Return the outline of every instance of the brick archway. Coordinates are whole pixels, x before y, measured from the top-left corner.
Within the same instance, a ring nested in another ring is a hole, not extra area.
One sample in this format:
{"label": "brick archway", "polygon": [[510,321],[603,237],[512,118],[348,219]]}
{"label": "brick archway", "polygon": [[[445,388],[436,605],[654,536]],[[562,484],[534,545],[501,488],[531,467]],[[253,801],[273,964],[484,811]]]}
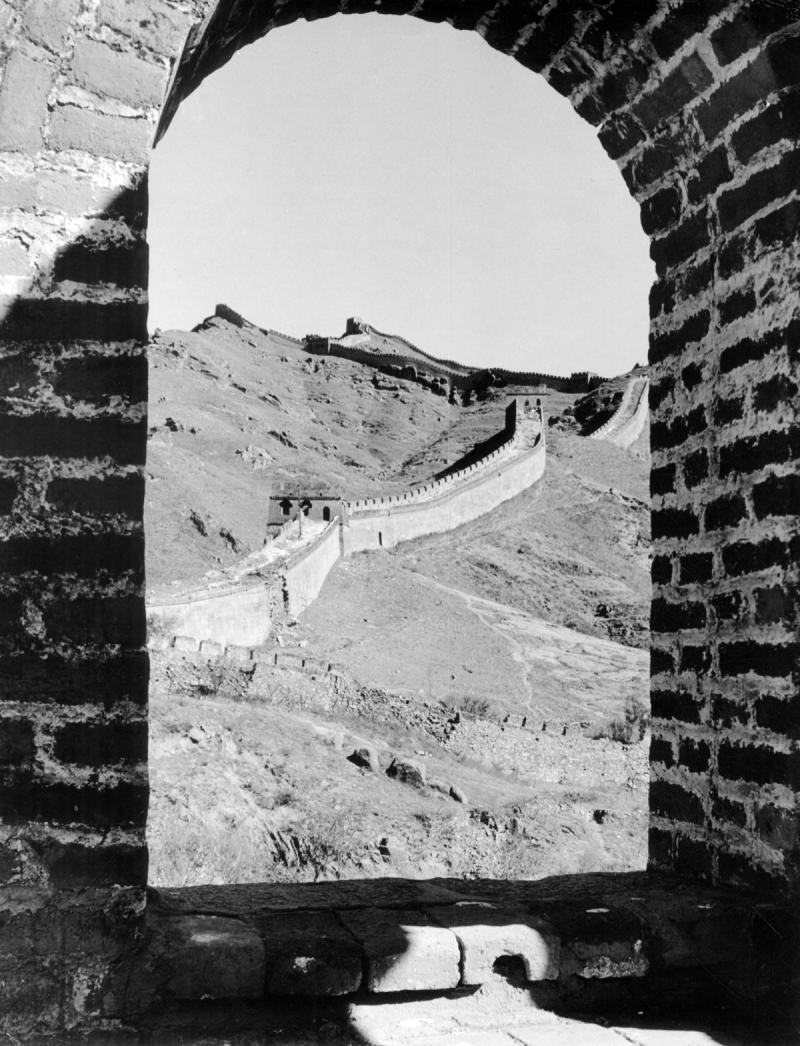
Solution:
{"label": "brick archway", "polygon": [[[146,170],[156,127],[162,134],[181,98],[247,42],[295,19],[368,11],[414,16],[477,31],[493,46],[541,74],[592,124],[638,202],[659,276],[651,294],[653,565],[651,866],[796,895],[798,880],[796,793],[800,767],[796,686],[798,667],[798,376],[798,178],[800,155],[792,145],[800,120],[800,11],[794,3],[590,0],[464,3],[459,0],[347,0],[302,3],[193,0],[190,10],[165,0],[106,0],[87,14],[72,0],[28,0],[3,12],[7,37],[0,96],[3,441],[0,488],[3,533],[2,646],[0,882],[6,891],[33,891],[50,912],[70,912],[77,896],[98,940],[123,940],[143,902],[145,880],[147,658],[144,646],[142,505],[146,426]],[[75,972],[102,986],[112,960],[73,936],[61,936],[61,966],[52,976],[53,1022],[76,1019]],[[89,990],[82,1006],[116,1012],[113,991],[98,1002]],[[29,969],[42,975],[42,946]]]}

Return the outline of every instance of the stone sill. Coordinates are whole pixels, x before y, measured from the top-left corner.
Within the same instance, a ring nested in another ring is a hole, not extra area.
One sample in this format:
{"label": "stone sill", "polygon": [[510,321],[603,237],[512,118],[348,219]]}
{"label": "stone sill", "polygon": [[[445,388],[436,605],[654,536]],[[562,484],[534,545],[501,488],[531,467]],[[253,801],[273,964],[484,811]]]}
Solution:
{"label": "stone sill", "polygon": [[787,907],[734,888],[715,888],[656,873],[572,875],[523,882],[383,879],[297,884],[206,886],[150,891],[145,946],[137,964],[144,991],[131,994],[149,1014],[221,1000],[251,1004],[272,1000],[419,993],[449,994],[473,990],[492,978],[496,960],[511,957],[519,972],[547,1006],[580,998],[580,1008],[599,1009],[620,995],[662,992],[670,982],[682,998],[694,991],[707,1007],[709,989],[748,1002],[789,984],[797,972],[798,916]]}

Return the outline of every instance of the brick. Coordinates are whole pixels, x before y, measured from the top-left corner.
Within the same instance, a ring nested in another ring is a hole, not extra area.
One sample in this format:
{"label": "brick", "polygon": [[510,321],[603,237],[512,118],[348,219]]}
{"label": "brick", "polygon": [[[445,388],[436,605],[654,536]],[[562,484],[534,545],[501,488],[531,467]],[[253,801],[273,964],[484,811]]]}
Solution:
{"label": "brick", "polygon": [[719,399],[714,402],[713,411],[714,424],[717,426],[723,426],[737,420],[741,420],[744,415],[744,396],[735,396],[727,399]]}
{"label": "brick", "polygon": [[0,396],[4,399],[12,398],[17,399],[27,397],[38,384],[40,379],[38,364],[23,353],[3,357],[0,361]]}
{"label": "brick", "polygon": [[784,850],[797,850],[800,843],[800,825],[795,811],[769,805],[757,808],[755,816],[756,831],[763,841],[774,848]]}
{"label": "brick", "polygon": [[717,694],[712,694],[711,706],[712,721],[716,727],[730,728],[735,725],[747,725],[748,716],[746,708],[734,701]]}
{"label": "brick", "polygon": [[650,490],[651,496],[664,495],[674,491],[676,471],[676,467],[674,463],[657,468],[652,469],[650,475]]}
{"label": "brick", "polygon": [[6,477],[0,477],[0,516],[9,514],[11,511],[18,492],[17,483],[13,479]]}
{"label": "brick", "polygon": [[38,655],[27,653],[0,657],[0,676],[3,680],[3,695],[6,700],[74,706],[88,704],[102,704],[111,707],[118,703],[131,703],[143,708],[147,703],[149,675],[149,663],[146,651],[138,651],[97,658],[48,654]]}
{"label": "brick", "polygon": [[7,276],[27,276],[29,272],[29,258],[28,251],[22,243],[15,239],[0,241],[0,273]]}
{"label": "brick", "polygon": [[103,303],[99,302],[53,298],[42,299],[18,298],[11,309],[0,322],[0,336],[5,342],[24,341],[52,342],[56,330],[60,341],[79,340],[104,342],[121,341],[145,342],[147,338],[147,306],[138,302],[128,301]]}
{"label": "brick", "polygon": [[682,538],[699,534],[699,522],[694,512],[689,509],[666,508],[658,510],[653,512],[651,518],[652,536],[654,540],[665,538]]}
{"label": "brick", "polygon": [[30,38],[55,52],[60,52],[64,48],[67,32],[71,23],[80,9],[80,0],[30,0],[25,6],[24,29]]}
{"label": "brick", "polygon": [[755,47],[762,47],[765,36],[794,22],[797,16],[796,11],[790,4],[750,4],[731,20],[724,23],[713,32],[710,39],[716,56],[721,65],[726,65]]}
{"label": "brick", "polygon": [[740,163],[747,163],[759,151],[784,140],[794,142],[800,135],[800,106],[797,91],[790,90],[753,118],[747,121],[735,131],[731,137],[731,144],[734,152]]}
{"label": "brick", "polygon": [[717,594],[711,598],[711,604],[718,621],[726,621],[733,620],[739,617],[744,605],[743,597],[740,593],[736,592]]}
{"label": "brick", "polygon": [[650,827],[648,833],[648,840],[649,862],[650,867],[672,868],[673,863],[672,844],[673,838],[671,834],[661,829]]}
{"label": "brick", "polygon": [[77,43],[73,60],[72,73],[76,84],[96,94],[110,96],[134,106],[149,107],[159,105],[163,99],[167,73],[165,68],[143,60],[130,52],[120,52],[102,43],[84,38]]}
{"label": "brick", "polygon": [[713,574],[713,557],[711,553],[698,553],[682,556],[680,560],[680,583],[685,584],[710,580]]}
{"label": "brick", "polygon": [[640,206],[640,216],[642,227],[646,233],[650,234],[664,230],[674,225],[680,217],[682,208],[682,200],[680,192],[673,186],[659,190],[645,199]]}
{"label": "brick", "polygon": [[651,570],[651,577],[654,584],[667,584],[671,583],[673,570],[672,565],[672,560],[669,556],[657,555],[652,559]]}
{"label": "brick", "polygon": [[19,635],[21,628],[22,601],[20,595],[0,595],[0,636],[9,637],[15,637]]}
{"label": "brick", "polygon": [[731,180],[732,176],[728,159],[727,151],[724,145],[720,145],[711,151],[696,167],[687,180],[687,193],[690,204],[698,204],[709,196],[714,194],[719,187]]}
{"label": "brick", "polygon": [[29,457],[51,455],[63,459],[77,458],[96,459],[110,458],[120,465],[144,464],[146,449],[146,430],[144,421],[127,422],[114,418],[76,419],[50,415],[44,417],[7,415],[0,417],[0,437],[8,457]]}
{"label": "brick", "polygon": [[800,225],[800,200],[791,200],[783,206],[772,211],[763,217],[756,220],[752,228],[756,241],[764,249],[770,249],[778,245],[791,244],[797,235],[797,230]]}
{"label": "brick", "polygon": [[516,43],[523,30],[527,28],[531,21],[531,15],[529,11],[516,5],[502,7],[499,17],[493,17],[483,33],[485,41],[492,47],[505,53],[509,52]]}
{"label": "brick", "polygon": [[8,59],[0,91],[0,150],[35,153],[42,148],[42,128],[47,112],[46,105],[54,70],[48,65],[33,60],[15,50]]}
{"label": "brick", "polygon": [[700,722],[700,705],[688,692],[681,690],[652,690],[651,695],[651,715],[655,718],[673,720],[685,723],[695,724]]}
{"label": "brick", "polygon": [[688,489],[692,489],[698,486],[703,480],[707,478],[709,470],[708,455],[706,449],[703,448],[689,455],[684,459],[683,466],[683,471],[684,483]]}
{"label": "brick", "polygon": [[22,764],[32,762],[35,754],[34,732],[33,725],[28,719],[0,718],[0,764]]}
{"label": "brick", "polygon": [[745,183],[721,194],[717,201],[717,210],[723,232],[733,231],[758,211],[790,194],[796,187],[800,174],[800,149],[784,156],[776,163],[769,167],[757,171],[751,175]]}
{"label": "brick", "polygon": [[163,5],[147,5],[144,11],[140,5],[132,5],[129,0],[104,0],[100,13],[101,22],[152,51],[172,58],[181,49],[191,24],[194,20],[194,15],[189,11],[182,12]]}
{"label": "brick", "polygon": [[59,362],[51,379],[53,390],[59,397],[106,406],[112,398],[118,398],[127,403],[134,404],[146,402],[148,375],[147,358],[143,355],[95,356],[88,354],[80,358],[69,358]]}
{"label": "brick", "polygon": [[55,730],[54,756],[62,762],[100,768],[124,762],[136,764],[147,761],[147,725],[146,720],[126,723],[113,722],[95,723],[69,723]]}
{"label": "brick", "polygon": [[797,753],[791,755],[775,751],[771,748],[763,745],[736,744],[723,740],[719,746],[717,761],[720,774],[729,780],[742,780],[762,784],[790,784],[797,767]]}
{"label": "brick", "polygon": [[651,422],[651,450],[662,450],[675,448],[683,444],[689,437],[690,433],[687,418],[679,417],[670,423],[662,422]]}
{"label": "brick", "polygon": [[684,646],[681,651],[680,668],[680,672],[693,672],[701,674],[705,674],[710,670],[712,662],[711,653],[707,647],[703,646]]}
{"label": "brick", "polygon": [[747,815],[746,808],[741,804],[722,797],[716,796],[713,801],[712,808],[712,816],[714,820],[727,824],[734,824],[740,827],[745,827],[747,822]]}
{"label": "brick", "polygon": [[650,783],[650,811],[658,816],[668,817],[674,820],[697,824],[703,824],[705,817],[702,802],[697,795],[673,783],[657,780]]}
{"label": "brick", "polygon": [[678,227],[668,234],[658,239],[651,239],[650,248],[650,255],[656,266],[658,275],[685,261],[700,250],[709,245],[711,241],[707,212],[705,206],[685,219]]}
{"label": "brick", "polygon": [[571,40],[574,30],[574,13],[559,7],[551,11],[540,21],[527,41],[515,51],[514,58],[529,69],[540,72],[563,46]]}
{"label": "brick", "polygon": [[617,160],[643,141],[645,137],[645,133],[639,124],[631,115],[626,113],[616,115],[605,122],[598,133],[598,138],[601,144],[611,159]]}
{"label": "brick", "polygon": [[649,389],[649,406],[651,411],[655,412],[673,391],[675,386],[674,377],[668,376],[659,381],[651,383]]}
{"label": "brick", "polygon": [[659,763],[668,768],[675,764],[673,745],[670,741],[654,737],[651,740],[649,754],[649,763]]}
{"label": "brick", "polygon": [[92,284],[112,284],[123,288],[146,287],[148,274],[148,245],[139,240],[121,246],[101,247],[95,244],[74,243],[57,256],[53,274],[56,280],[69,280]]}
{"label": "brick", "polygon": [[0,804],[4,811],[4,820],[9,824],[18,824],[33,821],[57,824],[79,824],[94,828],[131,827],[145,827],[148,799],[147,785],[123,782],[107,787],[75,785],[41,780],[31,776],[19,776],[11,782],[0,782]]}
{"label": "brick", "polygon": [[56,478],[47,485],[46,499],[57,511],[74,512],[83,515],[97,516],[122,515],[129,519],[138,520],[142,519],[144,495],[144,478],[139,472],[126,475],[84,479]]}
{"label": "brick", "polygon": [[713,79],[712,74],[696,51],[684,58],[676,69],[666,76],[654,91],[640,97],[632,107],[633,114],[647,130],[651,131],[668,118],[678,112],[711,84]]}
{"label": "brick", "polygon": [[753,407],[758,412],[769,412],[781,405],[790,403],[798,394],[798,385],[786,375],[778,374],[763,382],[756,385],[753,391]]}
{"label": "brick", "polygon": [[680,742],[678,752],[678,764],[691,772],[702,773],[708,769],[710,762],[710,747],[705,741],[696,741],[689,739],[685,739]]}
{"label": "brick", "polygon": [[721,325],[727,325],[752,313],[756,308],[756,299],[752,287],[742,291],[735,292],[723,300],[718,307],[718,317]]}
{"label": "brick", "polygon": [[729,373],[738,368],[752,362],[760,360],[784,345],[791,336],[791,325],[785,329],[776,329],[766,332],[757,340],[746,337],[725,348],[720,355],[720,373]]}
{"label": "brick", "polygon": [[639,28],[647,23],[660,9],[659,0],[640,0],[635,4],[622,4],[608,5],[599,12],[599,20],[590,26],[582,39],[583,46],[599,56],[607,56],[637,36]]}
{"label": "brick", "polygon": [[678,835],[676,843],[675,871],[682,875],[710,879],[713,874],[713,862],[712,851],[707,843]]}
{"label": "brick", "polygon": [[708,426],[705,406],[701,404],[691,410],[686,417],[687,426],[687,430],[690,435],[696,435],[705,431]]}
{"label": "brick", "polygon": [[121,596],[95,599],[81,597],[73,600],[56,600],[46,606],[43,615],[48,634],[55,640],[66,640],[79,644],[119,644],[123,647],[140,647],[144,645],[146,635],[144,599],[132,596]]}
{"label": "brick", "polygon": [[658,136],[653,143],[642,150],[640,154],[622,169],[622,175],[631,192],[635,195],[643,191],[650,185],[674,170],[674,156],[680,154],[682,142],[675,134],[668,132]]}
{"label": "brick", "polygon": [[772,516],[788,516],[797,515],[800,508],[800,474],[791,474],[784,476],[771,476],[753,488],[752,497],[755,514],[759,520]]}
{"label": "brick", "polygon": [[109,115],[69,105],[62,105],[57,107],[52,116],[49,132],[49,148],[59,151],[76,150],[100,156],[127,162],[142,164],[147,162],[152,143],[154,128],[147,120]]}
{"label": "brick", "polygon": [[728,545],[722,549],[722,559],[725,570],[728,575],[736,577],[746,574],[753,573],[775,566],[785,566],[792,558],[789,547],[777,538],[769,538],[759,543],[745,542],[738,542],[732,545]]}
{"label": "brick", "polygon": [[788,624],[793,623],[797,613],[798,597],[798,591],[794,588],[785,588],[778,586],[756,589],[754,595],[756,614],[756,623],[765,624],[782,622]]}
{"label": "brick", "polygon": [[650,673],[651,677],[662,673],[672,673],[675,669],[674,661],[671,653],[666,650],[651,647],[650,656]]}
{"label": "brick", "polygon": [[627,105],[631,98],[639,94],[642,86],[647,82],[651,70],[650,63],[639,55],[629,52],[624,65],[607,74],[596,87],[596,94],[607,113],[612,113]]}
{"label": "brick", "polygon": [[653,318],[661,314],[669,314],[675,308],[675,284],[673,280],[658,279],[652,285],[649,294],[650,314]]}
{"label": "brick", "polygon": [[714,281],[714,259],[710,257],[695,263],[684,270],[681,277],[683,292],[686,297],[693,297],[700,294],[706,295],[709,287]]}
{"label": "brick", "polygon": [[688,392],[702,383],[703,379],[703,367],[697,363],[691,363],[682,369],[681,374],[681,379]]}
{"label": "brick", "polygon": [[721,850],[718,854],[718,877],[720,882],[741,884],[756,892],[766,896],[780,896],[785,893],[786,884],[763,868],[759,868],[750,857],[738,853]]}
{"label": "brick", "polygon": [[705,508],[704,529],[708,532],[735,526],[747,517],[746,503],[741,495],[724,495],[714,500]]}
{"label": "brick", "polygon": [[784,87],[794,86],[800,78],[799,45],[797,38],[789,38],[769,46],[742,70],[722,84],[694,114],[707,140],[711,141],[735,119],[757,106],[767,95]]}
{"label": "brick", "polygon": [[800,703],[794,697],[786,699],[767,694],[760,694],[755,703],[755,718],[757,725],[796,740],[800,737]]}
{"label": "brick", "polygon": [[696,629],[704,627],[706,620],[706,609],[704,604],[696,601],[688,601],[681,603],[672,603],[662,598],[656,598],[651,601],[651,629],[656,632],[669,633],[685,629]]}
{"label": "brick", "polygon": [[119,843],[93,844],[67,843],[42,835],[36,835],[27,842],[47,870],[51,885],[57,889],[78,889],[111,885],[130,886],[145,886],[147,882],[147,850],[145,844]]}
{"label": "brick", "polygon": [[357,991],[362,982],[362,956],[358,945],[332,912],[308,911],[297,911],[284,913],[271,913],[259,919],[258,929],[264,942],[266,973],[266,995],[309,997],[345,995]]}
{"label": "brick", "polygon": [[668,11],[663,21],[651,31],[651,42],[659,57],[665,60],[670,58],[680,49],[683,44],[706,27],[710,18],[725,6],[724,0],[704,0],[704,4],[689,4]]}
{"label": "brick", "polygon": [[748,474],[759,470],[770,464],[781,464],[800,457],[800,426],[787,430],[765,433],[759,436],[741,439],[720,448],[719,455],[719,475],[725,477],[733,473],[740,474]]}
{"label": "brick", "polygon": [[790,675],[797,667],[798,653],[800,649],[797,644],[776,644],[749,640],[738,642],[719,644],[719,662],[721,675],[726,676],[744,675],[750,673],[771,677],[784,677]]}

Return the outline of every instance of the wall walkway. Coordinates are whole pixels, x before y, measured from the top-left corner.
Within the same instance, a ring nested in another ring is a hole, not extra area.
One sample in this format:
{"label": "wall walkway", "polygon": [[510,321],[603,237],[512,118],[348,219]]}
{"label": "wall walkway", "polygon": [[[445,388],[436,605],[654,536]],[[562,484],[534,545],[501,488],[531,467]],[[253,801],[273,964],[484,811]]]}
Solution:
{"label": "wall walkway", "polygon": [[631,378],[623,394],[623,398],[614,414],[598,429],[588,437],[592,439],[601,439],[624,448],[629,447],[638,437],[643,429],[649,414],[648,396],[649,390],[649,378]]}

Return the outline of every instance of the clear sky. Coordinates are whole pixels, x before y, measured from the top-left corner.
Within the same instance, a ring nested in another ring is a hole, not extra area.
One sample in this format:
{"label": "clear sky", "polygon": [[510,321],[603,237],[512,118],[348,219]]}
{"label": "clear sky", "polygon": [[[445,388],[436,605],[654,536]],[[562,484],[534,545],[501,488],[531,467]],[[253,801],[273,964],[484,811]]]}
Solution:
{"label": "clear sky", "polygon": [[358,315],[382,331],[401,334],[428,352],[472,364],[567,373],[581,368],[616,374],[647,358],[648,292],[654,272],[635,206],[614,163],[604,154],[595,133],[545,81],[485,44],[478,35],[410,18],[375,15],[340,16],[281,28],[242,50],[184,102],[155,153],[151,173],[151,328],[192,327],[223,301],[258,324],[294,334],[342,334],[347,316]]}

